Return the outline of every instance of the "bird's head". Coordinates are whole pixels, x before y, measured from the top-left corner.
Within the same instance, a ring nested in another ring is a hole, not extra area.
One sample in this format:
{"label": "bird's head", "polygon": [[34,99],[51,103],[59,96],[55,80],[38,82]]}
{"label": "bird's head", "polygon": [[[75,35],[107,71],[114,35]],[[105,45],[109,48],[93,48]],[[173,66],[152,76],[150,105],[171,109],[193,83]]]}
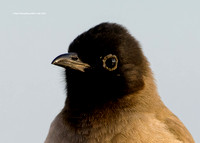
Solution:
{"label": "bird's head", "polygon": [[112,23],[103,23],[94,27],[80,35],[70,44],[68,53],[59,56],[54,59],[52,63],[59,66],[66,68],[66,75],[68,96],[80,96],[85,98],[88,97],[98,99],[114,99],[132,93],[134,93],[144,88],[145,84],[143,78],[147,74],[149,70],[149,66],[147,61],[138,43],[135,38],[131,36],[125,28],[120,25]]}

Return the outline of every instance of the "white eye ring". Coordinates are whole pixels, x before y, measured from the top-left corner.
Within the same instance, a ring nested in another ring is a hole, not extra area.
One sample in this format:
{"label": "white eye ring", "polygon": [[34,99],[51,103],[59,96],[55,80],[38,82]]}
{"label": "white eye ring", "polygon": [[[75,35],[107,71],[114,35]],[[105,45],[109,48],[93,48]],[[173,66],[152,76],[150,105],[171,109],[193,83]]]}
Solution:
{"label": "white eye ring", "polygon": [[[103,67],[108,70],[111,71],[115,70],[116,68],[117,70],[118,60],[118,59],[116,55],[108,54],[110,55],[105,56],[102,61],[103,61]],[[115,61],[114,62],[114,66],[112,67],[108,67],[108,65],[106,63],[108,59],[109,59],[113,60],[111,62]]]}

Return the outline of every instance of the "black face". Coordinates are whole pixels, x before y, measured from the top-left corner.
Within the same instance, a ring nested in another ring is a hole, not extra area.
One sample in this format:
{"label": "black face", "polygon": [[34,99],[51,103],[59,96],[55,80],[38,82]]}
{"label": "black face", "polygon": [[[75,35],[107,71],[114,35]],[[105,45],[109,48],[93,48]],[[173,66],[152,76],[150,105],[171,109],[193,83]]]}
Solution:
{"label": "black face", "polygon": [[144,83],[143,78],[148,68],[148,63],[141,50],[137,41],[128,33],[126,29],[119,25],[107,23],[103,23],[98,25],[86,32],[78,36],[71,44],[69,48],[69,54],[61,55],[63,56],[57,58],[52,62],[55,64],[66,68],[66,73],[68,94],[75,96],[82,94],[85,94],[79,98],[90,97],[91,100],[109,99],[109,100],[118,98],[134,92],[138,91],[144,87]]}

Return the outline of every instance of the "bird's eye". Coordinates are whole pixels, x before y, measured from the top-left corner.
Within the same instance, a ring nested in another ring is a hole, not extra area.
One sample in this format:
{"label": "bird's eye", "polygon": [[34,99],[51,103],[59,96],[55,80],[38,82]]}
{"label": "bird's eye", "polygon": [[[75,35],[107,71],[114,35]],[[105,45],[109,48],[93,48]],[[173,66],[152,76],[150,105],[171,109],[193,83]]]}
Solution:
{"label": "bird's eye", "polygon": [[118,60],[116,56],[111,54],[110,54],[106,56],[105,56],[102,61],[103,61],[103,67],[108,70],[111,71],[115,70],[116,69],[118,64]]}

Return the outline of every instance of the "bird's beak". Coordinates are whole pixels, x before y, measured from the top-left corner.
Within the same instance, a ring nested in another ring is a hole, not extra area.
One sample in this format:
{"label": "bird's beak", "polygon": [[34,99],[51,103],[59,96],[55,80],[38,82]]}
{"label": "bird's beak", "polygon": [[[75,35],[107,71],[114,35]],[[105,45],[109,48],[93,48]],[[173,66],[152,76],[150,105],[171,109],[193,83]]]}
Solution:
{"label": "bird's beak", "polygon": [[66,68],[70,68],[76,70],[78,70],[84,72],[86,71],[84,70],[90,67],[90,65],[81,61],[76,53],[66,53],[68,54],[64,54],[60,55],[53,60],[52,63],[52,64]]}

